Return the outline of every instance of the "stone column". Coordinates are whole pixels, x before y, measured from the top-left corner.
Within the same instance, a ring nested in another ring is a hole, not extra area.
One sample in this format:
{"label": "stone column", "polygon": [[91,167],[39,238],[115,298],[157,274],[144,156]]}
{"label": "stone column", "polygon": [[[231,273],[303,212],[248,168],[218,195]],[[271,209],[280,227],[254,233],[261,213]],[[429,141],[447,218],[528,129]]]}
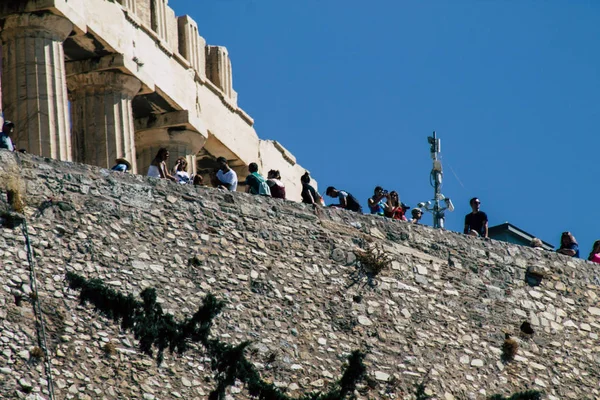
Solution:
{"label": "stone column", "polygon": [[5,118],[15,122],[15,143],[17,148],[25,148],[28,152],[46,157],[71,161],[70,123],[69,119],[63,47],[62,43],[72,31],[73,25],[68,19],[49,13],[24,14],[9,15],[1,22],[2,30],[0,36],[2,41],[3,65],[2,71],[3,109]]}
{"label": "stone column", "polygon": [[108,71],[92,72],[70,76],[68,82],[71,99],[71,107],[73,123],[73,153],[75,161],[107,168],[111,167],[117,158],[126,158],[133,166],[133,174],[137,172],[132,108],[131,103],[134,96],[140,91],[141,83],[137,78],[120,72]]}

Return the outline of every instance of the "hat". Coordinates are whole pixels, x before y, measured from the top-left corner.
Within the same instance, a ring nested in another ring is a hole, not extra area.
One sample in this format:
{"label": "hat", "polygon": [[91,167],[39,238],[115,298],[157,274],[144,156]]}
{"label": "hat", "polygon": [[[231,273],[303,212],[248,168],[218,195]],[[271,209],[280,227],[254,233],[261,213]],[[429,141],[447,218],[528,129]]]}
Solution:
{"label": "hat", "polygon": [[118,158],[115,160],[116,164],[122,164],[126,165],[128,171],[131,170],[132,170],[132,166],[130,162],[123,158]]}

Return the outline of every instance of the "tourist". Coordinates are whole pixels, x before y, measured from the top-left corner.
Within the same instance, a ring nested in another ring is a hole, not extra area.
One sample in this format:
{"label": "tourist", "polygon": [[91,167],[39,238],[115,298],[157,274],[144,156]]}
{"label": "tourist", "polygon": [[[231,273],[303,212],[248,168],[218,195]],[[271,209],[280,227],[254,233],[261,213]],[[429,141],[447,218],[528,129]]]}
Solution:
{"label": "tourist", "polygon": [[166,163],[169,157],[169,151],[165,148],[160,148],[157,153],[155,157],[151,163],[148,169],[147,176],[152,177],[171,180],[176,181],[174,177],[168,173],[168,169]]}
{"label": "tourist", "polygon": [[15,126],[13,122],[6,120],[3,124],[2,128],[2,132],[0,132],[0,149],[6,149],[10,151],[16,151],[12,141],[11,136],[14,132]]}
{"label": "tourist", "polygon": [[530,246],[536,249],[537,250],[543,250],[543,242],[538,238],[533,238],[530,243]]}
{"label": "tourist", "polygon": [[237,190],[238,180],[236,172],[232,170],[229,166],[227,161],[225,157],[218,157],[216,161],[218,165],[218,170],[215,177],[216,186],[219,188],[225,189],[233,192]]}
{"label": "tourist", "polygon": [[596,263],[600,263],[600,240],[598,240],[594,242],[592,250],[588,256],[588,260],[593,262]]}
{"label": "tourist", "polygon": [[269,170],[268,175],[267,184],[269,185],[272,197],[275,198],[285,199],[286,197],[285,185],[281,181],[281,176],[279,170]]}
{"label": "tourist", "polygon": [[306,171],[304,175],[301,176],[302,190],[301,195],[303,203],[316,205],[318,204],[322,204],[322,198],[319,194],[310,183],[311,179],[308,171]]}
{"label": "tourist", "polygon": [[118,158],[115,160],[115,164],[111,169],[111,170],[120,172],[124,172],[131,171],[132,167],[130,163],[126,159],[122,158]]}
{"label": "tourist", "polygon": [[485,212],[480,211],[480,200],[475,197],[470,200],[470,205],[473,211],[465,216],[465,220],[464,233],[476,236],[488,237],[488,218]]}
{"label": "tourist", "polygon": [[388,208],[385,213],[385,216],[393,219],[397,220],[408,221],[405,215],[405,211],[410,208],[406,206],[400,202],[399,195],[396,191],[389,192],[388,203]]}
{"label": "tourist", "polygon": [[188,166],[188,163],[185,157],[181,156],[176,160],[176,163],[173,169],[173,174],[177,182],[181,184],[189,184],[191,181],[189,174],[187,170]]}
{"label": "tourist", "polygon": [[271,196],[271,192],[269,186],[266,182],[265,178],[258,172],[258,165],[254,162],[249,164],[248,169],[250,173],[247,177],[245,181],[239,184],[247,185],[246,192],[252,194],[257,194],[267,196]]}
{"label": "tourist", "polygon": [[336,207],[362,213],[362,208],[356,198],[351,194],[343,190],[339,190],[332,186],[331,186],[326,189],[326,194],[330,197],[339,199],[339,203],[331,205],[332,207]]}
{"label": "tourist", "polygon": [[206,186],[204,182],[204,179],[202,175],[198,174],[195,174],[193,178],[193,185],[196,186]]}
{"label": "tourist", "polygon": [[572,257],[577,258],[579,257],[579,251],[578,244],[574,236],[569,232],[563,232],[561,236],[561,240],[560,247],[557,251],[558,253]]}
{"label": "tourist", "polygon": [[411,212],[412,218],[409,222],[413,224],[419,224],[419,222],[422,217],[422,210],[419,208],[414,208]]}
{"label": "tourist", "polygon": [[389,210],[389,206],[387,200],[389,196],[388,191],[383,190],[383,187],[377,186],[374,190],[374,195],[368,199],[368,203],[371,214],[379,215],[383,217],[388,210]]}

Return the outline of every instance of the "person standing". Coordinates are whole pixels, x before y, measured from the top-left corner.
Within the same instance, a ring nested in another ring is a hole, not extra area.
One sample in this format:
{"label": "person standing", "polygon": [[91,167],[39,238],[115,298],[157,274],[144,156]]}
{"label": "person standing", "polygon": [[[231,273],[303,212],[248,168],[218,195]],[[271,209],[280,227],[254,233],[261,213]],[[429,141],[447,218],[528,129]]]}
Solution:
{"label": "person standing", "polygon": [[217,187],[226,189],[233,192],[237,190],[238,178],[236,172],[231,169],[228,164],[226,158],[221,156],[217,158],[218,170],[216,174],[216,179]]}
{"label": "person standing", "polygon": [[147,176],[152,177],[171,180],[176,181],[174,177],[168,173],[168,169],[166,163],[169,157],[169,153],[168,149],[164,148],[160,148],[157,153],[155,157],[151,163],[148,169]]}
{"label": "person standing", "polygon": [[177,182],[183,184],[188,184],[192,181],[187,170],[188,166],[188,163],[185,157],[181,156],[177,160],[172,172]]}
{"label": "person standing", "polygon": [[310,175],[307,170],[301,177],[302,189],[301,195],[303,203],[317,205],[322,205],[322,199],[318,192],[314,188],[310,183],[311,181]]}
{"label": "person standing", "polygon": [[285,185],[281,181],[281,176],[279,170],[271,170],[268,172],[267,183],[270,187],[271,195],[274,198],[285,199],[286,197]]}
{"label": "person standing", "polygon": [[387,200],[389,196],[388,192],[383,190],[382,186],[377,186],[374,190],[374,195],[368,199],[368,203],[371,214],[383,216],[389,211],[389,206]]}
{"label": "person standing", "polygon": [[245,182],[240,182],[240,184],[247,185],[247,192],[251,194],[258,194],[266,196],[271,196],[271,192],[269,187],[265,179],[258,171],[258,165],[254,162],[249,164],[248,169],[250,173],[246,178]]}
{"label": "person standing", "polygon": [[12,141],[11,136],[14,132],[15,126],[13,122],[6,120],[3,124],[2,128],[2,132],[0,134],[0,149],[6,149],[10,151],[15,151],[14,145]]}
{"label": "person standing", "polygon": [[472,212],[466,215],[465,218],[464,234],[468,234],[472,235],[479,236],[486,238],[488,237],[488,218],[485,212],[480,211],[480,201],[476,196],[470,200],[470,205],[472,209]]}

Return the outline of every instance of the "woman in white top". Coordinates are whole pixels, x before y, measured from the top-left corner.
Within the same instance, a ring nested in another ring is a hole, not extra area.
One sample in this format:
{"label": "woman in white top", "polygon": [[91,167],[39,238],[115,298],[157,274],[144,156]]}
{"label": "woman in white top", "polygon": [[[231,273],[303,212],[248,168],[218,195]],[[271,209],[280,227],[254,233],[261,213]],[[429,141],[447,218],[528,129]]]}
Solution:
{"label": "woman in white top", "polygon": [[173,174],[178,183],[185,184],[190,184],[190,177],[187,171],[188,163],[185,157],[179,157],[177,160],[175,165],[173,169]]}
{"label": "woman in white top", "polygon": [[160,148],[152,162],[149,166],[147,176],[153,177],[157,178],[168,179],[175,181],[176,180],[173,176],[169,174],[166,166],[166,162],[169,156],[169,151],[165,148]]}

